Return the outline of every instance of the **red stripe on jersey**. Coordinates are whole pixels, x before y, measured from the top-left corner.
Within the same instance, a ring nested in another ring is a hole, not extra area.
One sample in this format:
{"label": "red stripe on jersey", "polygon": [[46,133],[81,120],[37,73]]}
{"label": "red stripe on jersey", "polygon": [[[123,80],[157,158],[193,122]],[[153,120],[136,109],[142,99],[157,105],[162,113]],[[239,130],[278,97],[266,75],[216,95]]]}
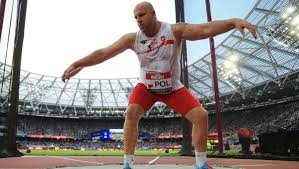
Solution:
{"label": "red stripe on jersey", "polygon": [[173,40],[164,40],[166,41],[162,41],[160,45],[153,48],[144,52],[138,53],[139,54],[143,54],[152,52],[152,51],[160,49],[162,46],[171,45],[175,43],[175,41]]}

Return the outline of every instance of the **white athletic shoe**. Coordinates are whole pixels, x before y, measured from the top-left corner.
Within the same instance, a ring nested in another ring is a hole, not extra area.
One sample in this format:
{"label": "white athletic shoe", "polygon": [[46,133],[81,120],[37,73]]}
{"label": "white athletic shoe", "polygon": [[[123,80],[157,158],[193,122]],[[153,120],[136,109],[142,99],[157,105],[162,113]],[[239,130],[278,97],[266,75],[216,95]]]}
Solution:
{"label": "white athletic shoe", "polygon": [[207,162],[205,161],[203,165],[200,167],[196,165],[195,164],[195,169],[214,169],[212,167],[208,166]]}

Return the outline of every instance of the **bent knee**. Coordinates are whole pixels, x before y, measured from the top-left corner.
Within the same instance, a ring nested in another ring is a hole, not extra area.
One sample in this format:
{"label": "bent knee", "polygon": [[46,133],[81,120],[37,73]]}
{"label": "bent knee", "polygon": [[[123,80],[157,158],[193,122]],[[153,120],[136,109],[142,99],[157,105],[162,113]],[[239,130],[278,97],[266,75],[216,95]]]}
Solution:
{"label": "bent knee", "polygon": [[144,110],[143,109],[140,105],[136,104],[130,104],[127,109],[126,112],[126,120],[138,121],[142,116],[144,114]]}
{"label": "bent knee", "polygon": [[195,108],[189,112],[186,116],[186,118],[194,124],[196,123],[200,123],[200,122],[208,120],[208,111],[206,110],[202,107],[198,107],[196,108]]}

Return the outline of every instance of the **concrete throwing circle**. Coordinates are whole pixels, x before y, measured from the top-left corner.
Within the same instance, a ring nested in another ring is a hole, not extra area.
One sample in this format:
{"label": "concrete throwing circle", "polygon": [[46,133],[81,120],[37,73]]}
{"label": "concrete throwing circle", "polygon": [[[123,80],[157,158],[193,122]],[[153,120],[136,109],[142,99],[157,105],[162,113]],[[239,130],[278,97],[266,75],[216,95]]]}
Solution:
{"label": "concrete throwing circle", "polygon": [[[192,165],[134,165],[134,169],[167,169],[171,168],[172,169],[194,169],[194,166]],[[122,165],[97,165],[99,166],[95,166],[73,167],[63,167],[62,169],[97,169],[119,169],[123,167]],[[235,167],[221,166],[213,166],[212,165],[213,169],[240,169],[239,167]]]}

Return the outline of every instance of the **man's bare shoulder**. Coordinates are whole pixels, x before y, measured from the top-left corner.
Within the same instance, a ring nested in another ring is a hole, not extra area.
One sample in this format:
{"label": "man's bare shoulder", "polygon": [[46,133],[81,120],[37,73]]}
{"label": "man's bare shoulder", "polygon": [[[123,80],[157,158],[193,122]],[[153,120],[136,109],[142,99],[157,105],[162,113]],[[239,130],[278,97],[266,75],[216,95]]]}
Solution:
{"label": "man's bare shoulder", "polygon": [[135,42],[136,34],[137,33],[126,33],[128,34],[124,34],[121,38],[121,40],[126,42],[126,43],[130,42],[128,43],[133,42]]}
{"label": "man's bare shoulder", "polygon": [[177,23],[171,24],[171,27],[174,28],[181,27],[187,25],[188,23],[183,22],[179,22]]}
{"label": "man's bare shoulder", "polygon": [[128,33],[122,36],[129,40],[133,40],[134,39],[135,41],[136,33],[137,32],[130,32],[132,33]]}
{"label": "man's bare shoulder", "polygon": [[189,24],[184,22],[178,22],[180,23],[171,24],[171,28],[173,32],[176,31],[176,32],[181,31],[182,31],[182,28],[183,30],[185,26]]}
{"label": "man's bare shoulder", "polygon": [[171,24],[171,28],[173,33],[176,38],[176,39],[181,40],[181,36],[184,29],[187,24],[188,23],[184,23],[183,22],[179,23]]}
{"label": "man's bare shoulder", "polygon": [[136,36],[136,32],[132,32],[134,33],[128,33],[124,35],[123,35],[121,39],[122,39],[123,43],[126,43],[127,44],[129,48],[133,49],[134,47]]}

